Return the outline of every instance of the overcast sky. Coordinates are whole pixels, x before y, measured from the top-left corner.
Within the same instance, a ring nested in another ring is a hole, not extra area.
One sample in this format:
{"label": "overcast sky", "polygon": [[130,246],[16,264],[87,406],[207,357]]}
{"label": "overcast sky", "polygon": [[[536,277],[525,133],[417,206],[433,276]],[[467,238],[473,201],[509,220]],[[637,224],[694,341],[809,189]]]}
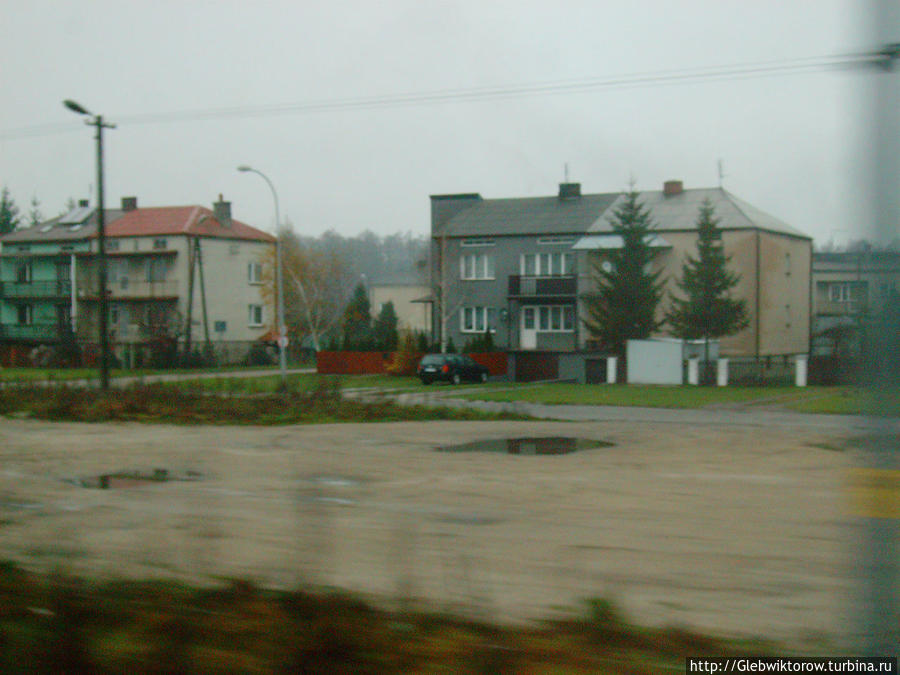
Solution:
{"label": "overcast sky", "polygon": [[[679,74],[715,66],[767,62],[785,64],[800,59],[869,49],[859,3],[833,0],[676,1],[594,0],[552,2],[472,0],[242,1],[0,0],[0,179],[24,211],[34,194],[48,217],[62,211],[68,198],[95,198],[94,134],[60,102],[70,97],[119,126],[106,133],[106,206],[115,207],[123,195],[135,195],[143,206],[210,204],[222,192],[237,218],[271,231],[274,221],[271,195],[261,178],[234,170],[247,163],[269,175],[278,190],[282,212],[300,233],[317,234],[331,228],[344,235],[429,231],[429,194],[479,192],[486,198],[554,195],[565,171],[589,193],[621,191],[633,176],[639,189],[659,189],[665,179],[683,179],[686,188],[716,186],[721,159],[726,189],[821,241],[851,239],[861,226],[860,156],[863,134],[861,95],[872,75],[855,68],[687,83],[672,82],[472,101],[454,97],[442,102],[262,114],[271,107],[466,90],[667,72]],[[233,109],[236,115],[211,114],[212,119],[161,121],[168,113]]]}

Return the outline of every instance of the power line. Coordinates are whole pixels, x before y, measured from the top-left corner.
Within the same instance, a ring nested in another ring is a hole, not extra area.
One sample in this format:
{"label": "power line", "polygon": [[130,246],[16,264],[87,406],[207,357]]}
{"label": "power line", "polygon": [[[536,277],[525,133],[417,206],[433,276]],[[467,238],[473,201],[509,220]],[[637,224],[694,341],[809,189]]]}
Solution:
{"label": "power line", "polygon": [[[616,76],[561,80],[543,82],[404,93],[278,104],[241,106],[130,115],[112,115],[120,125],[134,125],[249,118],[283,115],[395,108],[409,106],[488,101],[534,96],[561,95],[653,86],[682,85],[788,75],[807,74],[883,64],[892,55],[880,51],[778,60],[687,69],[657,71]],[[74,131],[74,125],[57,123],[24,127],[0,132],[0,140],[43,136]]]}

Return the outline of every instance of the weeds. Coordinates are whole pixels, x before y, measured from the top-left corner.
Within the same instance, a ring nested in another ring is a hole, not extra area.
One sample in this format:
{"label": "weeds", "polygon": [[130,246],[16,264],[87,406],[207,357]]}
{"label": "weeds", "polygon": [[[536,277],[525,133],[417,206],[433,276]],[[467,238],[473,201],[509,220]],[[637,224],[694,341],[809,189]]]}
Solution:
{"label": "weeds", "polygon": [[489,419],[519,419],[523,417],[509,414],[490,414],[468,409],[432,408],[399,405],[387,399],[374,401],[350,400],[343,397],[340,380],[336,378],[318,378],[302,383],[291,383],[286,391],[279,393],[264,389],[257,393],[249,393],[243,388],[239,394],[230,390],[231,384],[225,381],[226,392],[191,391],[177,384],[137,384],[129,387],[107,391],[63,385],[6,387],[0,389],[0,415],[24,415],[46,420],[95,422],[118,421],[157,422],[183,424],[245,424],[262,425],[427,420],[432,419],[482,420]]}
{"label": "weeds", "polygon": [[25,572],[11,564],[0,565],[0,670],[4,673],[151,673],[158,675],[177,673],[369,674],[442,672],[465,673],[506,673],[529,672],[580,673],[656,672],[681,669],[686,654],[714,653],[749,654],[760,647],[725,642],[679,630],[642,628],[629,625],[607,600],[592,600],[586,618],[518,628],[476,623],[445,615],[422,613],[398,614],[374,608],[357,598],[340,593],[270,592],[238,579],[216,589],[199,589],[173,583],[125,582],[96,584],[57,575],[43,577]]}

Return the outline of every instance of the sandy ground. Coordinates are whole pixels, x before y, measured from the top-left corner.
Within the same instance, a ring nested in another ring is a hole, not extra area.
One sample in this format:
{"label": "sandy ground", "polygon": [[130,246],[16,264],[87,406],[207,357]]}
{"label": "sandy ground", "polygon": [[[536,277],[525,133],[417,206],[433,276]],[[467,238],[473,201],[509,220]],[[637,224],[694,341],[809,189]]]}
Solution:
{"label": "sandy ground", "polygon": [[[202,581],[241,576],[278,588],[308,583],[353,589],[385,602],[468,612],[490,620],[515,621],[575,612],[584,598],[602,596],[617,600],[631,619],[651,625],[676,624],[727,635],[762,636],[801,643],[842,633],[854,584],[853,536],[844,487],[852,455],[815,446],[836,443],[841,434],[812,425],[797,429],[736,424],[710,427],[669,422],[447,422],[279,427],[177,427],[130,424],[89,425],[0,419],[0,556],[40,570],[62,565],[75,572],[100,577],[176,577]],[[435,452],[434,447],[473,439],[563,435],[611,441],[615,446],[559,456]],[[77,481],[128,469],[150,473],[159,467],[180,478],[196,471],[202,479],[99,490],[82,488]]]}

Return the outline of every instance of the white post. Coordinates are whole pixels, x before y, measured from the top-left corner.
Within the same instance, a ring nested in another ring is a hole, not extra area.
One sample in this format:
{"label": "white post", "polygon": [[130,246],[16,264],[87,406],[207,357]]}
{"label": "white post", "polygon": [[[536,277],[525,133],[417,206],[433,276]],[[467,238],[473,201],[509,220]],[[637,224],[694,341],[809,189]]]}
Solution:
{"label": "white post", "polygon": [[695,358],[688,359],[688,372],[687,377],[689,385],[699,385],[699,359]]}
{"label": "white post", "polygon": [[807,381],[808,361],[806,355],[798,355],[795,360],[796,369],[795,380],[795,385],[798,387],[807,387]]}
{"label": "white post", "polygon": [[607,357],[606,362],[607,369],[606,370],[606,383],[611,384],[616,383],[617,357]]}
{"label": "white post", "polygon": [[728,359],[720,358],[717,364],[717,386],[722,387],[727,386],[728,380]]}
{"label": "white post", "polygon": [[76,333],[77,325],[77,267],[76,256],[73,252],[70,259],[70,275],[71,303],[70,313],[71,317],[71,328],[73,335]]}

